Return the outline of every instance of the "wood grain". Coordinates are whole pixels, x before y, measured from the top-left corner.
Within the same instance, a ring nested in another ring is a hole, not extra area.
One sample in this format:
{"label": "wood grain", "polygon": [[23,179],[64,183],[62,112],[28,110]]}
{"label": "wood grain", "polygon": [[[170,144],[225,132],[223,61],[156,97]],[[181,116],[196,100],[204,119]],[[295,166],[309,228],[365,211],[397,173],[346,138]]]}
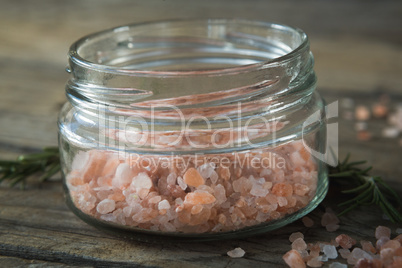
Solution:
{"label": "wood grain", "polygon": [[[0,159],[11,159],[22,153],[38,151],[41,147],[57,144],[57,114],[61,106],[65,102],[64,85],[69,76],[64,70],[67,62],[66,55],[70,44],[85,34],[123,24],[171,18],[217,17],[235,17],[278,22],[299,27],[308,32],[316,63],[316,71],[319,79],[318,88],[328,102],[349,98],[354,99],[356,103],[371,106],[380,93],[391,94],[391,109],[402,102],[402,14],[401,1],[285,1],[242,0],[222,1],[190,1],[181,0],[123,1],[88,0],[84,1],[18,1],[6,0],[0,3]],[[290,249],[289,234],[296,231],[303,231],[308,242],[320,240],[329,241],[341,233],[347,233],[358,239],[373,240],[374,228],[380,224],[390,226],[394,232],[398,226],[382,219],[382,214],[378,208],[362,208],[341,218],[341,229],[334,233],[328,233],[319,224],[319,220],[326,206],[333,206],[341,197],[333,186],[324,203],[311,214],[316,223],[315,228],[306,228],[298,221],[272,233],[247,239],[202,243],[182,244],[149,244],[126,240],[105,234],[79,220],[65,206],[60,177],[41,185],[30,179],[27,190],[10,189],[5,185],[0,185],[0,267],[26,266],[45,267],[93,266],[106,267],[283,267],[282,255]],[[386,139],[381,137],[381,130],[386,124],[385,120],[370,120],[369,128],[374,137],[370,142],[358,141],[354,127],[355,122],[339,118],[340,155],[345,156],[346,152],[351,152],[353,160],[367,159],[370,165],[374,165],[373,173],[384,176],[401,195],[402,169],[402,151],[397,139]],[[240,246],[247,252],[242,259],[232,259],[225,255],[227,251]]]}

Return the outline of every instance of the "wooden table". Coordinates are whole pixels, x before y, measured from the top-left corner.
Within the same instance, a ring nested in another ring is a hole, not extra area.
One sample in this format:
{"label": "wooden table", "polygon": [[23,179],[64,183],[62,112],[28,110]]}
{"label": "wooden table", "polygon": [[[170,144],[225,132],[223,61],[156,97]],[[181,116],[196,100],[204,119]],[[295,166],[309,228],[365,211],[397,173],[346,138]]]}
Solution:
{"label": "wooden table", "polygon": [[[340,1],[249,1],[187,1],[183,0],[123,1],[39,1],[1,1],[0,6],[0,159],[11,159],[22,153],[35,152],[44,146],[57,144],[56,118],[61,105],[65,102],[64,85],[69,75],[65,72],[67,50],[71,43],[85,34],[123,24],[159,19],[199,17],[237,17],[261,20],[275,21],[300,27],[308,33],[316,61],[316,71],[319,78],[318,88],[328,101],[352,98],[357,104],[372,105],[380,93],[390,94],[392,107],[402,102],[402,6],[400,1],[366,1],[362,2]],[[155,245],[123,240],[103,233],[84,223],[72,214],[65,206],[60,179],[40,185],[32,179],[25,191],[0,185],[0,267],[10,267],[34,264],[40,267],[77,265],[94,266],[187,267],[283,267],[282,255],[290,249],[289,234],[296,231],[303,231],[307,241],[328,241],[341,233],[351,234],[355,238],[373,240],[374,227],[381,224],[391,227],[394,233],[397,226],[383,219],[381,211],[375,207],[362,208],[341,218],[341,227],[336,233],[328,233],[318,223],[326,205],[334,207],[338,200],[338,193],[332,189],[326,201],[311,214],[318,228],[305,228],[301,222],[296,222],[272,233],[247,239],[191,244]],[[369,141],[357,140],[353,122],[340,118],[340,153],[342,157],[350,150],[353,159],[367,159],[374,167],[373,174],[382,175],[402,195],[402,149],[398,139],[388,139],[381,137],[381,130],[386,124],[385,120],[370,120],[368,126],[374,137]],[[247,253],[241,259],[230,259],[225,252],[239,246]]]}

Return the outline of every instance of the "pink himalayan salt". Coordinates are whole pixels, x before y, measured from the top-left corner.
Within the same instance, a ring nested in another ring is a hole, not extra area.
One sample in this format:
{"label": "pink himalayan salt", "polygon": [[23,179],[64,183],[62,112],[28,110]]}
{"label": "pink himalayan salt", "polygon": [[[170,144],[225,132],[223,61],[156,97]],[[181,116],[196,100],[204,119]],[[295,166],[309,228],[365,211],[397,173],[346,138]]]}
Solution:
{"label": "pink himalayan salt", "polygon": [[314,222],[310,217],[306,216],[302,218],[302,221],[305,227],[312,227],[314,224]]}
{"label": "pink himalayan salt", "polygon": [[131,182],[133,177],[132,171],[127,163],[123,163],[118,165],[114,176],[112,182],[113,187],[120,188],[128,186]]}
{"label": "pink himalayan salt", "polygon": [[325,245],[323,248],[322,252],[330,259],[336,259],[338,255],[336,249],[336,247],[332,245]]}
{"label": "pink himalayan salt", "polygon": [[304,237],[303,233],[299,232],[294,232],[296,233],[292,233],[289,237],[289,241],[292,243],[297,239],[299,238],[304,239]]}
{"label": "pink himalayan salt", "polygon": [[383,266],[381,260],[376,259],[370,260],[362,258],[363,259],[359,259],[355,265],[354,268],[382,268]]}
{"label": "pink himalayan salt", "polygon": [[375,236],[377,240],[381,238],[381,237],[385,237],[390,238],[391,232],[390,228],[383,226],[378,226],[375,231]]}
{"label": "pink himalayan salt", "polygon": [[241,258],[245,255],[245,251],[239,247],[236,248],[227,252],[227,255],[232,258]]}
{"label": "pink himalayan salt", "polygon": [[[117,155],[106,151],[94,150],[86,154],[87,160],[93,164],[90,169],[84,166],[67,174],[66,178],[70,193],[75,205],[84,212],[96,218],[101,218],[94,208],[103,200],[108,199],[115,201],[115,209],[101,217],[121,225],[133,226],[154,230],[190,232],[229,231],[281,218],[302,208],[309,203],[314,194],[317,182],[316,165],[305,151],[299,154],[304,162],[303,166],[289,165],[290,169],[270,170],[269,175],[260,176],[262,171],[250,169],[233,168],[233,164],[225,169],[219,167],[211,173],[216,175],[215,185],[210,178],[196,189],[188,187],[181,178],[186,192],[179,186],[180,180],[179,174],[185,174],[187,169],[184,165],[181,169],[174,163],[166,168],[152,166],[154,161],[147,156],[149,164],[146,168],[136,166],[127,159],[117,160]],[[186,199],[186,195],[199,191],[201,189],[217,199],[212,203],[200,205],[204,207],[199,214],[190,214],[195,205],[193,212],[197,212],[198,205],[187,202],[179,204],[175,201]],[[105,174],[113,174],[112,170],[125,163],[130,165],[132,174],[131,183],[127,188],[124,184],[112,184],[113,175],[101,177]],[[286,192],[277,191],[278,195],[272,194],[273,186],[279,183],[284,183],[286,188],[292,189],[292,194],[288,196],[283,196]],[[310,190],[305,196],[299,196],[293,190],[295,182],[308,186]],[[255,191],[258,187],[269,191],[265,196],[257,196],[250,194],[254,185]],[[299,142],[294,142],[281,147],[289,151],[300,150]],[[229,211],[242,197],[243,201],[241,210],[236,208],[231,218]],[[158,209],[159,203],[164,200],[169,203],[170,208]],[[95,163],[92,159],[98,159],[107,163],[103,166]],[[238,192],[234,193],[235,181],[240,181]],[[286,206],[278,207],[278,197],[281,203],[287,202]],[[260,158],[261,154],[257,149],[256,153],[250,152]],[[189,169],[193,166],[198,167],[193,162],[189,161]],[[217,215],[222,215],[219,224]],[[85,174],[86,181],[81,177]],[[223,212],[229,215],[224,217]],[[210,166],[215,168],[215,163]],[[74,180],[79,183],[73,184]]]}
{"label": "pink himalayan salt", "polygon": [[115,201],[113,200],[107,199],[103,199],[105,200],[100,201],[97,206],[96,208],[98,213],[102,214],[106,214],[112,212],[115,208]]}
{"label": "pink himalayan salt", "polygon": [[393,240],[391,240],[387,242],[381,247],[381,250],[386,248],[390,248],[394,250],[399,249],[397,248],[401,247],[401,245],[399,241]]}
{"label": "pink himalayan salt", "polygon": [[356,107],[355,112],[355,116],[357,120],[364,121],[368,120],[370,117],[370,113],[369,109],[366,106],[360,105]]}
{"label": "pink himalayan salt", "polygon": [[196,204],[210,204],[216,201],[216,199],[214,196],[207,192],[193,192],[187,194],[184,201],[187,203],[195,205]]}
{"label": "pink himalayan salt", "polygon": [[362,247],[363,250],[367,252],[375,254],[376,252],[376,250],[372,243],[369,241],[361,240],[360,243]]}
{"label": "pink himalayan salt", "polygon": [[283,256],[283,259],[289,267],[294,268],[305,268],[306,266],[302,257],[298,251],[293,249],[289,251]]}
{"label": "pink himalayan salt", "polygon": [[359,248],[354,248],[351,253],[347,259],[348,264],[356,264],[358,260],[363,258],[364,259],[372,260],[373,259],[372,256],[363,250]]}
{"label": "pink himalayan salt", "polygon": [[199,173],[203,178],[203,179],[207,179],[210,178],[210,177],[214,171],[214,166],[212,164],[214,163],[205,163],[197,168],[197,170]]}
{"label": "pink himalayan salt", "polygon": [[402,246],[402,234],[399,234],[398,236],[393,239],[394,240],[398,241]]}
{"label": "pink himalayan salt", "polygon": [[293,186],[287,183],[278,183],[274,185],[272,189],[272,193],[278,196],[283,196],[287,197],[292,195],[293,191]]}
{"label": "pink himalayan salt", "polygon": [[339,223],[340,222],[338,218],[335,213],[331,212],[325,212],[322,217],[321,220],[321,225],[325,227],[326,226],[331,224],[335,225]]}
{"label": "pink himalayan salt", "polygon": [[381,249],[385,243],[387,243],[390,239],[390,238],[383,236],[385,237],[382,237],[376,241],[376,248],[378,251],[381,250]]}
{"label": "pink himalayan salt", "polygon": [[381,260],[385,266],[390,265],[392,263],[393,259],[394,252],[395,250],[391,248],[385,248],[380,251],[380,256]]}
{"label": "pink himalayan salt", "polygon": [[344,234],[341,234],[335,238],[335,240],[341,247],[345,249],[349,249],[354,245],[356,244],[356,241],[349,236]]}
{"label": "pink himalayan salt", "polygon": [[298,237],[300,238],[295,239],[292,244],[292,249],[294,249],[300,251],[305,250],[307,247],[307,245],[303,239],[304,238]]}
{"label": "pink himalayan salt", "polygon": [[319,256],[317,257],[311,258],[307,263],[308,266],[311,267],[322,267],[323,263],[321,260],[321,257]]}
{"label": "pink himalayan salt", "polygon": [[138,189],[150,189],[153,185],[152,181],[150,178],[145,172],[141,172],[135,177],[134,178],[131,185],[135,188]]}
{"label": "pink himalayan salt", "polygon": [[186,172],[183,177],[185,183],[190,186],[197,187],[204,184],[205,182],[204,178],[202,177],[198,171],[194,168],[189,168]]}
{"label": "pink himalayan salt", "polygon": [[351,253],[349,249],[346,249],[342,248],[338,250],[338,251],[342,258],[347,259]]}

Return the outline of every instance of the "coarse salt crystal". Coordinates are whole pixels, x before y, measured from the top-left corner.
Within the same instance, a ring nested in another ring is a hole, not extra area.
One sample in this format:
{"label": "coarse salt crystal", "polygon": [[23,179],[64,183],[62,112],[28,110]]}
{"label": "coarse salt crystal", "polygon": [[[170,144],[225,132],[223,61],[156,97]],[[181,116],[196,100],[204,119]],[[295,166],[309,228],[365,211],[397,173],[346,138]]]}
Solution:
{"label": "coarse salt crystal", "polygon": [[383,226],[378,226],[375,231],[375,235],[376,239],[380,239],[382,237],[386,237],[390,238],[391,232],[390,228]]}
{"label": "coarse salt crystal", "polygon": [[307,245],[303,239],[303,238],[300,237],[293,241],[292,245],[292,249],[295,249],[299,251],[305,250],[307,247]]}
{"label": "coarse salt crystal", "polygon": [[245,255],[245,251],[242,248],[238,247],[234,249],[227,252],[227,255],[232,258],[241,258]]}
{"label": "coarse salt crystal", "polygon": [[400,130],[398,128],[394,127],[387,127],[382,130],[382,136],[386,138],[394,138],[398,137],[398,136],[400,132]]}
{"label": "coarse salt crystal", "polygon": [[351,254],[349,249],[346,249],[342,248],[338,250],[338,251],[342,258],[347,259],[349,256]]}
{"label": "coarse salt crystal", "polygon": [[202,165],[197,168],[198,171],[201,176],[205,179],[210,178],[210,175],[211,177],[213,170],[214,172],[214,168],[209,164],[211,163],[206,163]]}
{"label": "coarse salt crystal", "polygon": [[312,227],[314,224],[314,222],[310,217],[306,216],[302,218],[302,221],[305,227]]}
{"label": "coarse salt crystal", "polygon": [[283,256],[283,260],[292,268],[305,268],[306,266],[302,257],[298,251],[293,249],[289,251]]}
{"label": "coarse salt crystal", "polygon": [[338,255],[336,249],[336,247],[332,245],[325,245],[323,248],[323,253],[330,259],[336,259]]}
{"label": "coarse salt crystal", "polygon": [[347,268],[347,266],[348,265],[344,264],[338,262],[334,262],[330,264],[329,267],[330,268]]}
{"label": "coarse salt crystal", "polygon": [[341,234],[335,238],[336,241],[342,248],[347,249],[351,248],[352,246],[356,244],[356,241],[349,236],[344,234]]}
{"label": "coarse salt crystal", "polygon": [[115,208],[115,201],[113,200],[107,199],[103,199],[105,200],[100,201],[97,206],[96,209],[98,213],[102,214],[106,214],[112,212]]}
{"label": "coarse salt crystal", "polygon": [[300,238],[304,239],[304,237],[303,233],[299,232],[294,232],[296,233],[292,233],[289,237],[289,240],[292,244],[296,239]]}
{"label": "coarse salt crystal", "polygon": [[139,189],[150,189],[153,185],[152,181],[149,176],[145,172],[141,172],[133,179],[132,186],[138,190]]}

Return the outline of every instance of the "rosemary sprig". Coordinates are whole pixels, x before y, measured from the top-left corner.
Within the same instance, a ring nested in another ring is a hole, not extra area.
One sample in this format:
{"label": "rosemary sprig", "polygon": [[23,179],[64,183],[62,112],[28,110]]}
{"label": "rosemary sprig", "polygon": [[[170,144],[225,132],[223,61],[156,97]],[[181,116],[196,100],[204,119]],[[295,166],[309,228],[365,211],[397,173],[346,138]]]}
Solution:
{"label": "rosemary sprig", "polygon": [[[339,163],[337,167],[329,169],[330,177],[334,180],[340,180],[348,184],[356,184],[355,188],[342,191],[342,193],[354,195],[354,197],[347,201],[338,205],[341,207],[347,207],[338,215],[343,215],[361,205],[378,205],[387,216],[394,222],[402,222],[402,216],[398,209],[402,208],[402,201],[392,188],[387,185],[379,176],[370,176],[369,173],[372,167],[362,169],[359,166],[366,163],[366,161],[349,162],[350,154],[348,154],[344,160]],[[27,178],[36,173],[42,173],[39,181],[45,181],[60,171],[60,164],[59,151],[57,147],[46,147],[43,152],[19,156],[16,161],[0,161],[0,183],[5,180],[8,181],[11,187],[20,184],[23,189]]]}
{"label": "rosemary sprig", "polygon": [[347,207],[338,215],[340,216],[356,208],[361,205],[376,205],[380,207],[383,212],[387,215],[392,222],[402,222],[402,216],[398,209],[402,208],[402,201],[393,189],[384,182],[380,176],[370,176],[368,172],[372,169],[372,166],[363,169],[358,166],[366,163],[366,161],[349,162],[350,154],[348,154],[344,160],[339,163],[337,167],[329,169],[329,177],[337,180],[341,179],[343,182],[356,184],[357,187],[342,191],[342,193],[355,195],[354,197],[345,202],[339,204],[338,207]]}
{"label": "rosemary sprig", "polygon": [[15,161],[0,161],[0,183],[3,181],[8,181],[10,186],[12,187],[18,184],[23,188],[25,187],[26,180],[28,177],[37,173],[43,174],[39,178],[40,181],[46,181],[58,172],[60,171],[60,160],[58,147],[45,147],[42,152],[24,155],[19,156]]}

